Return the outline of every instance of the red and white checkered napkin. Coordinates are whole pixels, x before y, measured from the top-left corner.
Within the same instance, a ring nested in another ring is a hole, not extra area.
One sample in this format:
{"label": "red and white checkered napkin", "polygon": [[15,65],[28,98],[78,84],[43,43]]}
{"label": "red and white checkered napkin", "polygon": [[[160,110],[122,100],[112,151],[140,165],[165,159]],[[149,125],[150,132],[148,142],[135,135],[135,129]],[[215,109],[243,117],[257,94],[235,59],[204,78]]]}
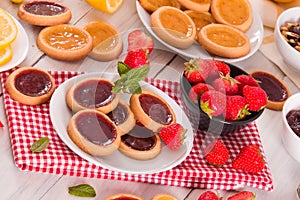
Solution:
{"label": "red and white checkered napkin", "polygon": [[[273,187],[271,176],[268,166],[261,172],[256,174],[245,173],[243,171],[232,169],[231,164],[232,159],[237,155],[241,147],[247,144],[252,143],[259,145],[262,151],[262,147],[259,134],[255,123],[251,124],[238,132],[222,136],[222,140],[229,149],[231,157],[230,161],[222,167],[217,168],[209,165],[205,162],[200,151],[202,141],[205,135],[200,132],[195,133],[194,146],[190,154],[183,163],[172,169],[167,171],[153,174],[129,174],[117,172],[102,168],[88,162],[80,157],[69,149],[58,136],[52,126],[49,113],[49,104],[45,104],[37,106],[28,106],[20,104],[10,98],[4,87],[4,83],[8,76],[13,70],[2,73],[1,77],[4,95],[4,100],[8,121],[14,159],[17,166],[21,170],[77,176],[81,176],[93,178],[99,178],[141,182],[187,187],[230,190],[243,186],[249,186],[271,191]],[[180,104],[180,90],[178,82],[149,79],[147,81],[162,90]],[[44,152],[40,153],[31,153],[30,148],[31,144],[41,137],[49,137],[51,142]],[[76,75],[76,72],[56,72],[49,72],[55,77],[57,85]]]}

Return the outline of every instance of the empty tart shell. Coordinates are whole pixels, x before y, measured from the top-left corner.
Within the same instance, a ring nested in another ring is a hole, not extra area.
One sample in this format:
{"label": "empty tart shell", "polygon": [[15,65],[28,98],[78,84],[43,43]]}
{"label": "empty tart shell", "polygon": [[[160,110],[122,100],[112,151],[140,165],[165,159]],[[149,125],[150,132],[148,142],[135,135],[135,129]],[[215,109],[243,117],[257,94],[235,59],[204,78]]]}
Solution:
{"label": "empty tart shell", "polygon": [[216,22],[214,18],[211,14],[212,13],[206,12],[201,12],[190,10],[185,10],[184,12],[192,19],[195,24],[196,30],[196,34],[195,38],[197,41],[198,34],[202,28],[203,27],[209,24],[214,23]]}
{"label": "empty tart shell", "polygon": [[257,80],[260,87],[267,93],[268,99],[267,103],[266,108],[274,110],[282,110],[283,106],[285,102],[291,94],[286,84],[273,74],[265,71],[259,70],[255,71],[254,71],[250,74],[253,78]]}
{"label": "empty tart shell", "polygon": [[90,57],[96,60],[103,61],[109,61],[114,59],[118,57],[121,53],[123,49],[123,43],[122,38],[117,29],[111,25],[102,21],[95,21],[87,24],[83,27],[91,36],[93,41],[93,49],[89,54]]}
{"label": "empty tart shell", "polygon": [[128,104],[122,100],[120,100],[117,106],[114,110],[107,114],[114,123],[118,126],[120,133],[121,136],[129,132],[134,127],[136,122],[135,121],[134,115],[131,110]]}
{"label": "empty tart shell", "polygon": [[91,51],[93,47],[92,38],[88,32],[83,29],[77,27],[72,25],[65,24],[61,25],[58,25],[44,28],[39,34],[37,40],[37,45],[42,52],[46,53],[50,57],[60,60],[64,60],[68,61],[77,60],[81,59],[87,56]]}
{"label": "empty tart shell", "polygon": [[178,0],[181,5],[187,9],[193,10],[199,12],[208,12],[210,7],[210,1],[212,0],[196,0],[198,1],[194,0]]}
{"label": "empty tart shell", "polygon": [[223,24],[210,24],[203,27],[200,31],[198,35],[198,42],[202,45],[204,49],[213,54],[221,57],[232,58],[238,58],[244,56],[248,54],[250,50],[250,41],[247,35],[243,32],[237,29],[227,25]]}
{"label": "empty tart shell", "polygon": [[22,3],[19,7],[18,12],[18,16],[23,20],[30,24],[34,25],[43,26],[50,26],[62,24],[69,22],[72,17],[71,11],[70,10],[67,6],[57,2],[52,1],[40,0],[32,0],[34,1],[29,1]]}
{"label": "empty tart shell", "polygon": [[120,135],[117,126],[110,119],[110,118],[103,113],[95,110],[82,110],[73,115],[69,122],[67,126],[67,132],[72,141],[82,150],[87,153],[91,155],[100,156],[110,155],[111,154],[118,149],[120,142]]}
{"label": "empty tart shell", "polygon": [[138,0],[140,4],[147,12],[151,13],[158,9],[159,8],[163,6],[169,6],[174,7],[180,9],[180,5],[178,1],[176,0]]}
{"label": "empty tart shell", "polygon": [[114,194],[106,198],[105,200],[119,200],[123,199],[132,200],[144,200],[143,198],[136,195],[124,193],[125,194]]}
{"label": "empty tart shell", "polygon": [[211,0],[211,12],[214,17],[216,21],[222,24],[226,24],[236,28],[244,32],[245,32],[251,27],[253,20],[253,16],[251,3],[247,0]]}
{"label": "empty tart shell", "polygon": [[126,134],[121,137],[121,142],[119,147],[119,151],[123,153],[125,155],[131,158],[138,160],[148,160],[156,157],[161,151],[162,145],[160,139],[160,138],[157,133],[155,133],[152,131],[143,126],[140,122],[137,121],[134,128]]}
{"label": "empty tart shell", "polygon": [[150,23],[152,29],[158,37],[167,43],[174,47],[184,49],[189,48],[193,44],[196,33],[196,28],[194,23],[192,19],[184,12],[179,9],[169,6],[162,6],[150,15]]}
{"label": "empty tart shell", "polygon": [[42,104],[48,101],[51,97],[55,89],[55,81],[53,77],[46,71],[39,68],[33,67],[23,67],[16,70],[10,74],[5,83],[5,87],[9,94],[11,98],[23,104],[28,105],[37,105]]}
{"label": "empty tart shell", "polygon": [[119,102],[120,98],[119,94],[113,94],[111,91],[114,85],[114,83],[106,79],[102,78],[89,78],[80,81],[74,84],[68,91],[66,95],[66,101],[68,106],[73,112],[77,112],[81,110],[88,109],[94,109],[102,112],[106,114],[110,112],[116,108]]}
{"label": "empty tart shell", "polygon": [[153,131],[154,132],[158,132],[161,128],[165,126],[176,122],[176,117],[174,112],[170,105],[161,97],[153,92],[148,90],[143,90],[141,94],[135,94],[131,95],[130,100],[130,107],[136,119],[147,128]]}

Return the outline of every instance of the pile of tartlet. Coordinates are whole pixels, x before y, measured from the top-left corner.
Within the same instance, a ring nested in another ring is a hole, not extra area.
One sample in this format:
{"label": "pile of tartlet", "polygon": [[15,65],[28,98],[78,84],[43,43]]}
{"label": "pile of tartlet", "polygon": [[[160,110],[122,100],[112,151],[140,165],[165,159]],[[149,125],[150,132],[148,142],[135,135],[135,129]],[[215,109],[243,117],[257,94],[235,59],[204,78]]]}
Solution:
{"label": "pile of tartlet", "polygon": [[88,23],[82,28],[73,25],[67,24],[72,18],[72,14],[70,8],[62,3],[43,0],[34,0],[30,1],[27,1],[21,4],[18,11],[18,16],[23,20],[30,24],[45,27],[40,32],[37,39],[37,45],[41,51],[54,59],[72,61],[82,59],[89,55],[93,59],[101,61],[107,61],[115,59],[121,54],[123,47],[123,41],[117,29],[108,23],[101,21],[96,21]]}
{"label": "pile of tartlet", "polygon": [[251,27],[253,19],[252,6],[248,0],[237,1],[215,0],[198,2],[189,0],[161,0],[157,2],[149,0],[139,0],[140,4],[150,15],[150,22],[153,32],[167,43],[177,48],[185,49],[190,47],[195,41],[210,53],[221,57],[232,58],[236,58],[244,56],[250,52],[250,42],[248,36],[244,33]]}

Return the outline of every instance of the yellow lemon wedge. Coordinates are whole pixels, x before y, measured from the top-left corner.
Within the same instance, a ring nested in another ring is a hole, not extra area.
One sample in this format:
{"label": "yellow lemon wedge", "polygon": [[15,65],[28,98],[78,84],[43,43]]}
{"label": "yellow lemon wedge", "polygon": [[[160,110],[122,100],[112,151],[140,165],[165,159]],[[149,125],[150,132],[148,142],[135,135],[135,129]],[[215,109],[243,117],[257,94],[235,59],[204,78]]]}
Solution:
{"label": "yellow lemon wedge", "polygon": [[13,19],[8,12],[3,9],[0,8],[0,45],[0,49],[3,49],[11,44],[15,39],[17,35],[18,31],[18,29]]}
{"label": "yellow lemon wedge", "polygon": [[11,0],[12,3],[14,3],[18,4],[23,2],[23,0]]}
{"label": "yellow lemon wedge", "polygon": [[119,9],[122,4],[124,0],[86,0],[90,5],[96,9],[97,9],[104,12],[109,13],[111,14],[115,12]]}
{"label": "yellow lemon wedge", "polygon": [[7,63],[12,59],[12,50],[11,46],[9,46],[3,49],[0,49],[0,66],[2,66]]}

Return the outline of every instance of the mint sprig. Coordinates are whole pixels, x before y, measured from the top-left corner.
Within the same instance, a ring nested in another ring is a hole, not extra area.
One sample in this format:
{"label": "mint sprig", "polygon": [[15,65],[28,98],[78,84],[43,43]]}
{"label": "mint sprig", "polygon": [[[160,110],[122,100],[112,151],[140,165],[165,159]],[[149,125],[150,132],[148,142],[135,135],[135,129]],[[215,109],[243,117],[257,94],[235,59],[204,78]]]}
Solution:
{"label": "mint sprig", "polygon": [[96,195],[96,193],[93,187],[87,184],[81,184],[79,185],[73,186],[68,188],[68,193],[74,196],[83,197],[95,197]]}
{"label": "mint sprig", "polygon": [[118,93],[122,91],[123,93],[136,94],[141,94],[142,92],[141,86],[140,86],[139,82],[144,79],[147,75],[149,71],[149,66],[144,66],[137,68],[132,68],[134,69],[129,68],[126,64],[122,62],[118,62],[118,72],[121,78],[117,80],[113,83],[115,84],[112,90],[112,93]]}

